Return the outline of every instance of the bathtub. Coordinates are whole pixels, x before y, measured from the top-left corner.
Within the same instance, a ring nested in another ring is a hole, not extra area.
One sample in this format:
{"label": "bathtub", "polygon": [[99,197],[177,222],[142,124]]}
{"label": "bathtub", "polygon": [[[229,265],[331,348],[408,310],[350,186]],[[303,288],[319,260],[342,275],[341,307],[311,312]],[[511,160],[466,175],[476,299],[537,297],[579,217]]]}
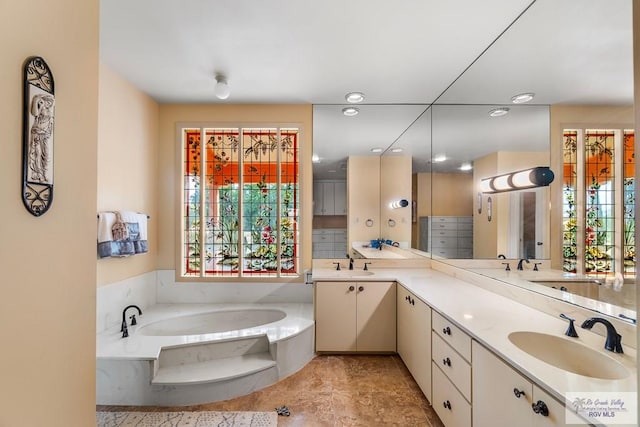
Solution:
{"label": "bathtub", "polygon": [[204,313],[180,316],[152,322],[140,327],[137,331],[138,334],[149,336],[165,336],[198,335],[219,333],[258,327],[282,320],[286,317],[287,313],[280,309],[247,308],[242,310],[220,310]]}
{"label": "bathtub", "polygon": [[[300,369],[314,357],[314,336],[313,305],[308,303],[284,303],[280,304],[160,304],[143,309],[143,315],[138,317],[138,324],[129,328],[129,337],[122,339],[119,325],[114,324],[97,335],[96,393],[98,405],[139,405],[172,406],[200,404],[244,395],[274,383]],[[173,374],[171,381],[165,379]]]}

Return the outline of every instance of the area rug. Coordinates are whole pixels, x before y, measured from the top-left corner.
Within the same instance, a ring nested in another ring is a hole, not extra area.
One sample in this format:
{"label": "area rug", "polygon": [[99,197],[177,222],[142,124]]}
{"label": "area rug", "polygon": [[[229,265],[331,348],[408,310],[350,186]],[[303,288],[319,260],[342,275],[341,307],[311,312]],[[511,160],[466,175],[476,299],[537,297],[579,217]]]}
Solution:
{"label": "area rug", "polygon": [[97,427],[222,427],[272,427],[277,426],[277,412],[216,412],[212,411],[190,412],[120,412],[98,411],[96,415]]}

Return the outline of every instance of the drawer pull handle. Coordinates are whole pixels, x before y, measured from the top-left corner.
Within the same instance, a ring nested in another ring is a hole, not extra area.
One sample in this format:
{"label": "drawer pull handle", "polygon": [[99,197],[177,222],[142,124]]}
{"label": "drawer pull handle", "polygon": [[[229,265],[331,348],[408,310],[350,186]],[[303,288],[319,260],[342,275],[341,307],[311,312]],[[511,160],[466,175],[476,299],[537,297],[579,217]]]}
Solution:
{"label": "drawer pull handle", "polygon": [[415,305],[415,299],[411,298],[409,302],[410,302],[411,305]]}
{"label": "drawer pull handle", "polygon": [[355,289],[356,288],[352,285],[347,289],[350,291],[354,291]]}
{"label": "drawer pull handle", "polygon": [[410,301],[410,297],[408,294],[405,298],[406,301]]}
{"label": "drawer pull handle", "polygon": [[535,413],[546,417],[547,416],[549,415],[549,411],[547,406],[544,401],[538,400],[536,403],[532,404],[532,409]]}
{"label": "drawer pull handle", "polygon": [[443,329],[443,333],[446,335],[451,335],[451,330],[449,326],[448,326],[444,328]]}
{"label": "drawer pull handle", "polygon": [[444,402],[443,401],[443,406],[448,409],[451,410],[451,405],[449,400],[448,400]]}
{"label": "drawer pull handle", "polygon": [[449,357],[445,357],[447,358],[443,359],[443,364],[447,366],[451,367],[451,361]]}
{"label": "drawer pull handle", "polygon": [[513,391],[514,395],[518,398],[525,395],[525,394],[524,390],[519,390],[516,388],[514,388]]}
{"label": "drawer pull handle", "polygon": [[361,292],[364,291],[364,287],[363,286],[359,286],[358,290]]}

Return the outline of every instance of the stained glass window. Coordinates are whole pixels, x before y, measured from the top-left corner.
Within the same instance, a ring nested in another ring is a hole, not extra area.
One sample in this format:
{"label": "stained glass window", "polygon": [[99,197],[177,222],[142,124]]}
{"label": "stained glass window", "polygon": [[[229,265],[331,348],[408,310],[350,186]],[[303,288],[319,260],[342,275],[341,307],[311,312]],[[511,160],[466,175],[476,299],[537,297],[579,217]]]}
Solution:
{"label": "stained glass window", "polygon": [[563,270],[571,272],[610,275],[620,272],[626,276],[635,276],[635,180],[634,131],[624,131],[617,129],[587,129],[569,130],[565,129],[563,135]]}
{"label": "stained glass window", "polygon": [[577,195],[577,150],[578,132],[573,130],[565,130],[563,138],[563,226],[563,271],[576,272],[577,254],[577,209],[576,205]]}
{"label": "stained glass window", "polygon": [[[183,277],[297,276],[299,267],[298,228],[299,216],[298,129],[264,128],[206,128],[200,129],[184,129],[184,181],[183,212],[185,226],[183,230]],[[204,135],[205,144],[200,144],[200,135]]]}

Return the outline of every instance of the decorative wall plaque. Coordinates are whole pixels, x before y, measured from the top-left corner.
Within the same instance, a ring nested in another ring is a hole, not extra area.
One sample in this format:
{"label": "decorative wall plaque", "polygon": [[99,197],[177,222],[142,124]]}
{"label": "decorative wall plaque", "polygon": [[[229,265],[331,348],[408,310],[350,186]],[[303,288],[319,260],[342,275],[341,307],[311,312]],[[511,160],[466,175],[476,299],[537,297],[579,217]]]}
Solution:
{"label": "decorative wall plaque", "polygon": [[26,209],[35,216],[42,216],[50,207],[53,200],[53,158],[54,136],[54,112],[55,102],[54,81],[52,72],[42,57],[30,57],[25,61],[23,73],[24,80],[23,145],[23,166],[22,197]]}

